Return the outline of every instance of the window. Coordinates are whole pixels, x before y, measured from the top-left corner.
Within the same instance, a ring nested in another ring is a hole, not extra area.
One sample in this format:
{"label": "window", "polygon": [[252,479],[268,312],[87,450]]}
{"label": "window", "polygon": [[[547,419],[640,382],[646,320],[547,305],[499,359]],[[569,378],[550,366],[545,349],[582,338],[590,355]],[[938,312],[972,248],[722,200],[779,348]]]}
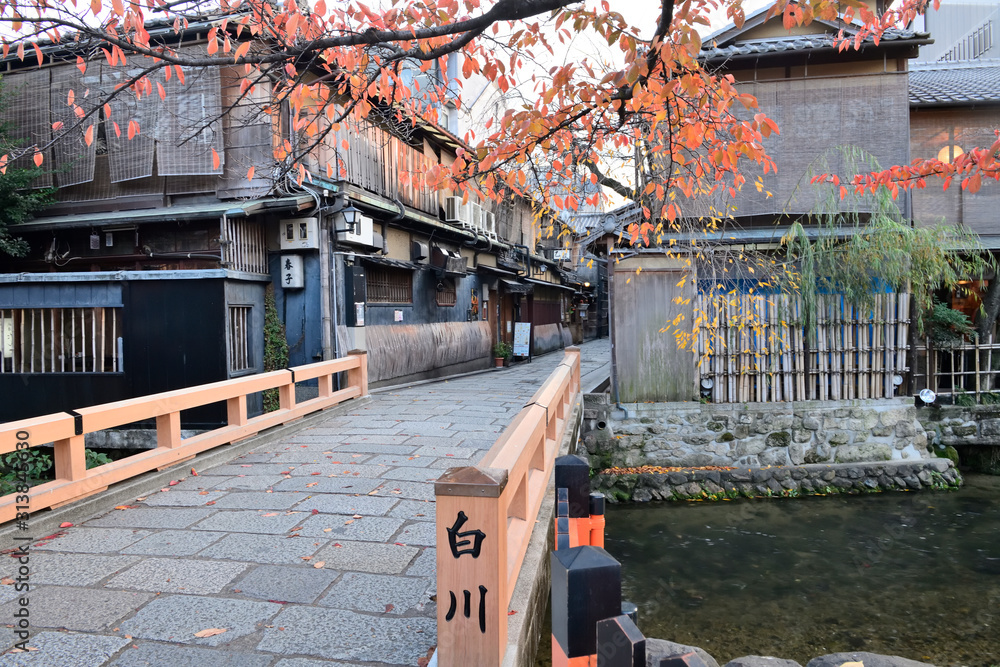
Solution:
{"label": "window", "polygon": [[367,284],[367,295],[369,303],[412,303],[412,274],[410,270],[379,266],[370,266],[366,272]]}
{"label": "window", "polygon": [[113,373],[122,371],[122,308],[92,307],[88,308],[68,308],[0,309],[0,373]]}
{"label": "window", "polygon": [[436,288],[436,304],[439,306],[455,306],[457,302],[457,292],[455,280],[445,279],[437,283]]}
{"label": "window", "polygon": [[229,306],[229,356],[231,372],[239,372],[253,369],[252,348],[252,306]]}

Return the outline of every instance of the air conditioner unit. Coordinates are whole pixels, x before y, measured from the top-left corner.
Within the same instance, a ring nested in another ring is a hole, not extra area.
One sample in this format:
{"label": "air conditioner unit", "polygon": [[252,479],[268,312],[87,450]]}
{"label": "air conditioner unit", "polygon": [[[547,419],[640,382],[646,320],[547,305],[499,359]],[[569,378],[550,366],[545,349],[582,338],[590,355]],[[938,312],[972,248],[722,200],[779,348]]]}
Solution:
{"label": "air conditioner unit", "polygon": [[496,224],[496,218],[494,213],[486,211],[484,211],[484,215],[483,230],[486,236],[494,240],[497,240]]}
{"label": "air conditioner unit", "polygon": [[358,221],[353,230],[337,230],[337,242],[349,243],[368,246],[374,246],[373,223],[372,218],[365,216],[358,216]]}
{"label": "air conditioner unit", "polygon": [[553,254],[553,259],[559,261],[557,260],[567,261],[571,260],[571,249],[556,249]]}
{"label": "air conditioner unit", "polygon": [[280,220],[279,231],[279,241],[280,249],[284,250],[307,249],[319,249],[319,239],[317,218],[312,217],[306,218],[286,219]]}
{"label": "air conditioner unit", "polygon": [[469,224],[473,230],[479,231],[483,231],[483,216],[484,212],[480,204],[474,203],[470,203],[470,209]]}
{"label": "air conditioner unit", "polygon": [[463,202],[462,197],[447,197],[445,200],[445,222],[457,222],[463,224],[468,224],[468,213],[466,205]]}

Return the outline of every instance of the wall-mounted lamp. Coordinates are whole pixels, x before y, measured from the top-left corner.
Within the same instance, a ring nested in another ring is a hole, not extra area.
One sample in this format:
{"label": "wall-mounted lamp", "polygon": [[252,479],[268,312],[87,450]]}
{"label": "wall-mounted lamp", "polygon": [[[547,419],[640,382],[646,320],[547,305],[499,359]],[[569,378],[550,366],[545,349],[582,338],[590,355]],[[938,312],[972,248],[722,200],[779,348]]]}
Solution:
{"label": "wall-mounted lamp", "polygon": [[919,392],[918,396],[921,401],[926,405],[932,404],[936,400],[936,396],[935,392],[927,388],[925,388]]}
{"label": "wall-mounted lamp", "polygon": [[348,205],[335,213],[335,227],[337,231],[354,234],[358,233],[361,215],[361,211],[348,202]]}
{"label": "wall-mounted lamp", "polygon": [[584,285],[585,288],[589,288],[591,284],[589,283],[591,282],[585,282]]}

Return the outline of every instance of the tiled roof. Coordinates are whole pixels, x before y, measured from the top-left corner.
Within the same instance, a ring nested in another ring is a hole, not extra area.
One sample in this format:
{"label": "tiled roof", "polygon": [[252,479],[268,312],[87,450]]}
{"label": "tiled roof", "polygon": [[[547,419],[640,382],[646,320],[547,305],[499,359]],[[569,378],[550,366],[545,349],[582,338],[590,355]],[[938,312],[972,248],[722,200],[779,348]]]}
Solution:
{"label": "tiled roof", "polygon": [[909,74],[909,101],[912,106],[939,105],[965,105],[977,103],[1000,103],[1000,60],[988,60],[947,63],[914,64]]}
{"label": "tiled roof", "polygon": [[[705,46],[702,50],[702,58],[709,60],[723,59],[758,54],[767,54],[785,52],[791,52],[834,47],[835,34],[799,36],[793,35],[761,40],[734,43],[723,47]],[[879,44],[892,41],[926,43],[930,41],[929,33],[903,29],[886,29]],[[872,44],[874,40],[870,37],[864,40],[864,44]]]}

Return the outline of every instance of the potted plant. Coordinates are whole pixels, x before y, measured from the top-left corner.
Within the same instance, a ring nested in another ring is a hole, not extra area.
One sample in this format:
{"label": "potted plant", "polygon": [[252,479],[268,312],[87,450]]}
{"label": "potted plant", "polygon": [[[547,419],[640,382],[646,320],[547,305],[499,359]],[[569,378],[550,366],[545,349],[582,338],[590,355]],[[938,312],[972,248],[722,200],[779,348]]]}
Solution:
{"label": "potted plant", "polygon": [[512,348],[511,344],[501,340],[496,343],[493,347],[493,353],[495,360],[496,367],[502,367],[505,363],[512,355]]}

